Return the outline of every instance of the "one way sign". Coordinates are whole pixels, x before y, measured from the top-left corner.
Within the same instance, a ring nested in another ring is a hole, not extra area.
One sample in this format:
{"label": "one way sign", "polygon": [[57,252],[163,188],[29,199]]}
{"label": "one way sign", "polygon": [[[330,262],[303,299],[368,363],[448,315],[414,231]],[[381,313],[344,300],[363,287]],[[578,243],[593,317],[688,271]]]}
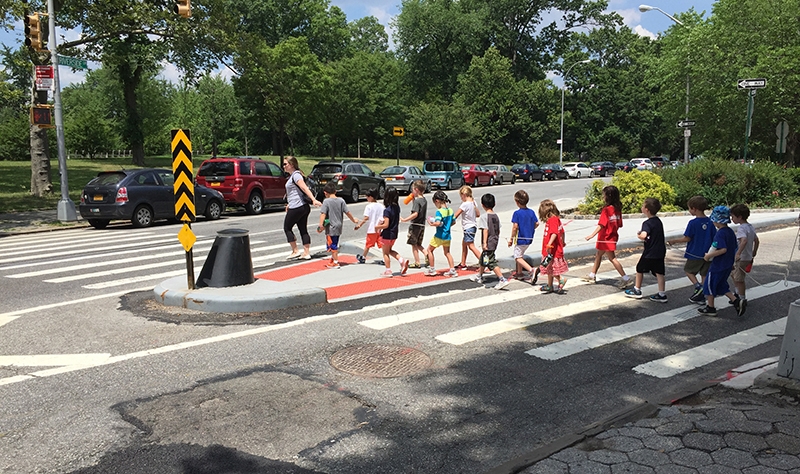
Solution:
{"label": "one way sign", "polygon": [[688,128],[693,127],[696,125],[696,121],[692,120],[682,120],[678,122],[677,123],[677,128]]}
{"label": "one way sign", "polygon": [[765,88],[767,80],[763,78],[758,79],[747,79],[739,80],[737,84],[738,89],[756,89]]}

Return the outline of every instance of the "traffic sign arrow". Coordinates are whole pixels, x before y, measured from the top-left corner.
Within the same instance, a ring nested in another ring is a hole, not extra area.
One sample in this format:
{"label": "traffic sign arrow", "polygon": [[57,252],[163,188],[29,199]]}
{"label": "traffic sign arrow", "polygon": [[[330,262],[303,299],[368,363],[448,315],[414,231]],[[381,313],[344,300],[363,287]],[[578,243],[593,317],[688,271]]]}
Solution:
{"label": "traffic sign arrow", "polygon": [[766,87],[767,80],[763,78],[758,79],[746,79],[738,81],[737,85],[739,89],[758,89]]}
{"label": "traffic sign arrow", "polygon": [[678,122],[677,123],[677,128],[685,128],[692,127],[696,125],[696,121],[688,120],[682,120]]}

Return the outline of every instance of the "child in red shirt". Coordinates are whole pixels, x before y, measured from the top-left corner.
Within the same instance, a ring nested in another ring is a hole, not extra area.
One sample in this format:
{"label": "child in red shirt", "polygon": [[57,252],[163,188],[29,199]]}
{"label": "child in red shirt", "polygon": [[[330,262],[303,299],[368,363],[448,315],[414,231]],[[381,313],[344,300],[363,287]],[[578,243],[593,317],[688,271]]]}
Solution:
{"label": "child in red shirt", "polygon": [[616,186],[610,185],[603,188],[602,192],[605,205],[601,211],[599,222],[595,230],[585,240],[590,240],[597,235],[596,254],[593,269],[583,280],[590,283],[596,283],[596,273],[599,269],[603,257],[605,254],[610,262],[618,272],[622,278],[617,287],[621,289],[631,288],[634,284],[634,280],[627,275],[615,255],[616,246],[618,239],[618,229],[622,227],[622,207],[619,190]]}
{"label": "child in red shirt", "polygon": [[[544,232],[542,244],[542,261],[539,270],[548,276],[548,283],[541,286],[540,290],[545,293],[554,293],[563,294],[564,286],[567,280],[561,276],[568,272],[568,266],[564,256],[564,229],[560,219],[560,213],[555,204],[552,200],[546,199],[541,202],[538,211],[540,221],[545,222]],[[554,280],[558,281],[557,286],[554,286]]]}

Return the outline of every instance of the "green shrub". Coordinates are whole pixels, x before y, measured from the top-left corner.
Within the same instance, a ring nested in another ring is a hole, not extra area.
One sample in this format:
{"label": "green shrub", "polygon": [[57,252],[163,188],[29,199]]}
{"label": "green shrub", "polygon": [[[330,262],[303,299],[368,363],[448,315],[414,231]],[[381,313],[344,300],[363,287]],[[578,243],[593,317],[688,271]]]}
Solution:
{"label": "green shrub", "polygon": [[[676,195],[672,187],[663,181],[660,176],[648,171],[633,171],[628,173],[616,173],[612,179],[611,184],[617,187],[620,192],[623,210],[624,214],[639,214],[643,203],[645,199],[651,197],[659,199],[662,205],[662,212],[673,212],[678,210],[674,204]],[[601,180],[594,180],[587,192],[584,202],[578,206],[579,212],[586,214],[598,214],[604,205],[602,190],[607,184]]]}
{"label": "green shrub", "polygon": [[687,200],[696,194],[706,197],[711,205],[731,205],[744,202],[752,207],[761,206],[773,206],[793,199],[797,196],[798,184],[794,179],[796,175],[769,161],[756,162],[751,168],[734,161],[719,159],[703,159],[675,169],[665,169],[660,172],[662,178],[676,190],[676,205],[685,208]]}

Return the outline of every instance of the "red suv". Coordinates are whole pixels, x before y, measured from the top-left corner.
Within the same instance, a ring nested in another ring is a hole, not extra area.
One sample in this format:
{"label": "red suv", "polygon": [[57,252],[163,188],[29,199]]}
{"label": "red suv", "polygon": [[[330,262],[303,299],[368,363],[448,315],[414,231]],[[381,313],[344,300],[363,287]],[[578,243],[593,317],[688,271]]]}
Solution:
{"label": "red suv", "polygon": [[202,163],[195,179],[197,183],[218,191],[223,195],[227,205],[233,205],[244,206],[248,214],[258,214],[262,212],[266,204],[281,204],[285,202],[285,184],[288,176],[279,166],[272,162],[250,157],[215,157]]}

